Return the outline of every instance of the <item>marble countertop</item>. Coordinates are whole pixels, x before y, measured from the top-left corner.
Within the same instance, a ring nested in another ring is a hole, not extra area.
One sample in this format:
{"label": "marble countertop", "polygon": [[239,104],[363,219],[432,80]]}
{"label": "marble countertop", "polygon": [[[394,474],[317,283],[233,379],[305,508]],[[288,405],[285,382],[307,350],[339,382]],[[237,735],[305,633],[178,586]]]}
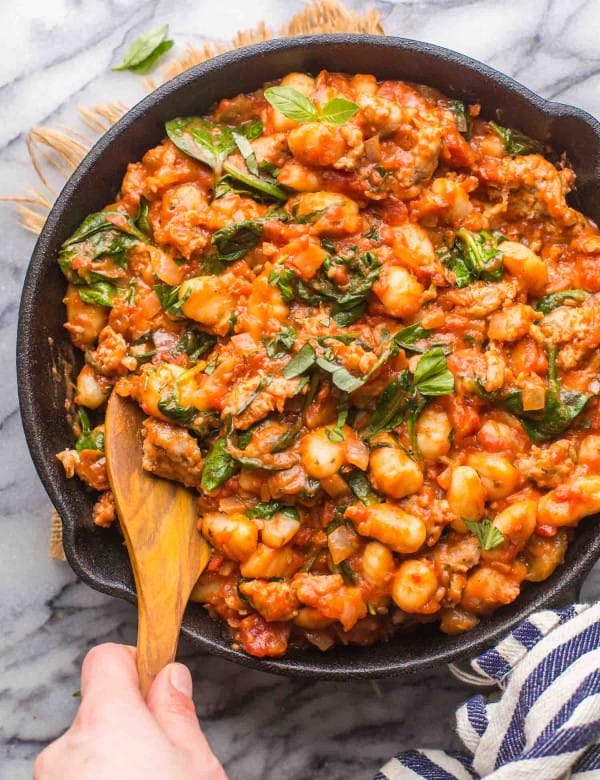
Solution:
{"label": "marble countertop", "polygon": [[[23,437],[17,405],[14,350],[19,295],[34,237],[21,229],[10,205],[0,203],[0,364],[0,487],[3,539],[0,558],[0,777],[12,780],[30,779],[32,762],[41,748],[65,729],[76,711],[79,665],[88,648],[102,641],[135,642],[135,611],[130,605],[102,596],[77,581],[68,566],[47,558],[50,505],[31,463]],[[446,747],[453,745],[453,713],[468,691],[441,669],[418,681],[360,681],[347,684],[290,680],[248,670],[204,655],[188,659],[195,675],[198,710],[208,737],[233,780],[367,779],[397,750],[413,746]],[[123,45],[144,30],[167,22],[180,51],[186,42],[230,38],[236,30],[251,28],[263,18],[276,27],[303,6],[301,0],[221,0],[214,6],[206,0],[104,0],[30,0],[25,3],[0,3],[0,96],[3,109],[0,127],[0,195],[12,195],[35,183],[25,148],[25,132],[37,125],[73,125],[77,107],[107,101],[107,95],[131,105],[145,94],[138,76],[109,71]],[[423,0],[375,0],[387,32],[437,43],[467,53],[505,71],[544,96],[578,105],[600,117],[600,57],[597,38],[600,21],[600,4],[591,0]],[[600,596],[600,570],[598,566],[584,586],[584,596]],[[364,8],[365,0],[348,0],[347,7]]]}

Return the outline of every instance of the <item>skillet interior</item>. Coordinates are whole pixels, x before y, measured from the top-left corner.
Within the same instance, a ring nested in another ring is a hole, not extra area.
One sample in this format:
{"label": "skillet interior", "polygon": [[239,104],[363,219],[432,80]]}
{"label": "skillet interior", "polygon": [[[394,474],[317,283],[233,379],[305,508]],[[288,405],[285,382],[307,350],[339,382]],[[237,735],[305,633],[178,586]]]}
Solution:
{"label": "skillet interior", "polygon": [[[67,480],[55,454],[73,440],[64,412],[66,389],[64,366],[73,352],[64,327],[64,280],[55,260],[59,247],[88,213],[99,210],[114,198],[127,166],[164,137],[164,122],[177,115],[203,114],[216,100],[252,90],[291,71],[318,72],[321,68],[337,71],[374,73],[378,79],[401,79],[432,85],[448,96],[481,102],[483,116],[498,119],[552,145],[557,152],[565,152],[577,176],[578,188],[573,205],[599,223],[600,201],[593,196],[600,180],[600,125],[591,116],[573,107],[547,102],[504,75],[462,55],[428,44],[392,37],[345,35],[325,35],[266,42],[220,56],[188,71],[157,90],[132,109],[93,148],[63,189],[36,244],[24,285],[20,311],[17,352],[18,383],[22,417],[29,448],[42,482],[63,520],[65,553],[77,576],[96,589],[134,602],[135,593],[126,551],[116,531],[95,528],[90,521],[93,497],[78,480]],[[481,623],[475,630],[457,637],[446,637],[432,628],[368,648],[339,646],[324,655],[317,650],[292,651],[283,659],[260,660],[231,649],[226,630],[195,604],[187,609],[182,631],[198,647],[245,665],[282,674],[319,678],[377,677],[431,670],[439,664],[477,653],[536,608],[559,600],[591,568],[600,553],[600,537],[595,530],[595,517],[583,521],[562,565],[545,583],[527,584],[518,600]]]}

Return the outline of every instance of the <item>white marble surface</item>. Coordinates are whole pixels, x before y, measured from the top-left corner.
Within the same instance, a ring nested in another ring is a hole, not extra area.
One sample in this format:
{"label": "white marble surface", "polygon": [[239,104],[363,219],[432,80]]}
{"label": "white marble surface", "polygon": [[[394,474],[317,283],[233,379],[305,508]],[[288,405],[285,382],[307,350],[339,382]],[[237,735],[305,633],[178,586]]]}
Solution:
{"label": "white marble surface", "polygon": [[[20,228],[11,207],[0,203],[0,404],[2,541],[0,557],[0,777],[12,780],[30,778],[33,758],[45,744],[65,730],[76,708],[79,664],[88,647],[103,640],[133,641],[135,616],[131,606],[107,598],[78,583],[67,566],[47,559],[49,503],[32,467],[22,435],[17,405],[14,369],[14,343],[20,286],[35,238]],[[442,672],[418,683],[380,682],[377,688],[366,681],[344,684],[292,681],[242,669],[205,656],[191,660],[196,679],[198,710],[212,744],[234,780],[370,778],[380,764],[401,747],[452,745],[453,711],[467,691]],[[145,94],[138,77],[109,70],[123,44],[150,27],[167,22],[180,51],[186,42],[229,37],[237,29],[251,27],[263,18],[276,26],[302,7],[301,0],[179,0],[178,4],[161,0],[4,0],[0,5],[0,194],[13,194],[34,182],[24,145],[25,131],[36,125],[74,124],[77,107],[117,97],[130,105]],[[589,0],[376,0],[389,33],[423,39],[463,51],[506,71],[545,96],[579,105],[600,117],[600,2]],[[600,594],[600,570],[584,586],[588,596]],[[365,0],[351,0],[350,7],[363,8]]]}

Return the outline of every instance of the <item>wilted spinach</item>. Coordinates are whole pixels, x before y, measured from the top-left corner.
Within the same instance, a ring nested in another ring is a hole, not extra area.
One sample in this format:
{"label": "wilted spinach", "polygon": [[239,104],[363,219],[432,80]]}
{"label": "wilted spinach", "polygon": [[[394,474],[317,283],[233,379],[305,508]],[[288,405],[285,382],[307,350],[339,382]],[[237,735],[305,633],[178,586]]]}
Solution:
{"label": "wilted spinach", "polygon": [[239,468],[235,461],[227,451],[227,441],[225,436],[216,440],[211,449],[204,462],[201,480],[201,486],[204,491],[209,492],[214,490],[238,472]]}
{"label": "wilted spinach", "polygon": [[84,303],[100,305],[109,308],[113,306],[116,298],[120,292],[119,288],[107,282],[100,281],[88,286],[79,286],[77,290],[80,298]]}
{"label": "wilted spinach", "polygon": [[85,263],[81,264],[79,269],[72,269],[74,258],[82,258],[92,263],[102,258],[109,257],[118,268],[125,268],[129,251],[139,242],[148,243],[148,237],[140,231],[131,218],[123,212],[111,210],[90,214],[72,235],[62,245],[58,258],[59,265],[67,279],[75,285],[90,284],[99,281],[110,281],[110,274],[96,272]]}
{"label": "wilted spinach", "polygon": [[506,152],[512,157],[537,153],[538,154],[543,154],[543,145],[538,141],[524,134],[517,130],[501,126],[494,122],[490,122],[489,124],[494,133],[501,139],[504,145]]}
{"label": "wilted spinach", "polygon": [[[254,173],[249,168],[245,171],[227,162],[227,158],[237,149],[236,136],[245,140],[255,138],[262,133],[262,123],[254,122],[232,128],[226,125],[216,124],[199,117],[188,117],[170,120],[165,126],[168,137],[181,151],[209,166],[215,173],[215,197],[220,197],[233,188],[241,186],[246,194],[258,193],[260,198],[282,202],[287,200],[288,195],[273,178],[260,172]],[[242,146],[246,152],[245,158],[252,160],[245,145]]]}
{"label": "wilted spinach", "polygon": [[174,318],[181,319],[185,317],[182,313],[182,307],[189,296],[190,292],[189,288],[187,292],[180,300],[179,294],[182,285],[172,286],[162,283],[153,286],[155,291],[163,309]]}
{"label": "wilted spinach", "polygon": [[454,272],[456,280],[456,287],[462,288],[475,281],[480,279],[491,282],[500,280],[503,275],[503,264],[502,255],[498,247],[501,236],[484,230],[475,233],[461,227],[456,234],[456,240],[451,248],[443,247],[438,253],[443,263]]}
{"label": "wilted spinach", "polygon": [[92,430],[90,426],[89,418],[85,410],[80,407],[78,411],[79,424],[80,428],[80,434],[77,439],[75,445],[77,452],[85,450],[95,450],[104,451],[104,432],[101,430]]}
{"label": "wilted spinach", "polygon": [[568,301],[572,301],[578,305],[588,298],[590,294],[584,290],[580,289],[569,289],[546,295],[539,300],[536,306],[536,310],[541,312],[545,315],[556,308],[563,305]]}
{"label": "wilted spinach", "polygon": [[584,409],[591,396],[572,391],[566,391],[561,388],[557,375],[556,348],[551,348],[548,353],[548,388],[546,392],[545,405],[543,409],[538,411],[525,411],[523,407],[521,390],[513,391],[503,396],[498,394],[485,391],[480,382],[475,382],[475,388],[478,395],[491,403],[500,405],[519,418],[530,439],[537,444],[547,441],[565,432]]}

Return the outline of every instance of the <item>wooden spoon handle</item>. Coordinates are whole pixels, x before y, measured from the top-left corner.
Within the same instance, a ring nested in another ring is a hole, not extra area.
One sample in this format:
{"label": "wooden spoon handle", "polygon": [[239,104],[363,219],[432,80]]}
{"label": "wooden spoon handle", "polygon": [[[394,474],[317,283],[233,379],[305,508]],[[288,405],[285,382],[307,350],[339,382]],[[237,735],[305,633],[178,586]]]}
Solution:
{"label": "wooden spoon handle", "polygon": [[154,679],[164,666],[175,659],[182,618],[182,611],[174,604],[172,610],[165,610],[165,605],[142,597],[138,602],[137,666],[140,688],[142,695],[146,699]]}

